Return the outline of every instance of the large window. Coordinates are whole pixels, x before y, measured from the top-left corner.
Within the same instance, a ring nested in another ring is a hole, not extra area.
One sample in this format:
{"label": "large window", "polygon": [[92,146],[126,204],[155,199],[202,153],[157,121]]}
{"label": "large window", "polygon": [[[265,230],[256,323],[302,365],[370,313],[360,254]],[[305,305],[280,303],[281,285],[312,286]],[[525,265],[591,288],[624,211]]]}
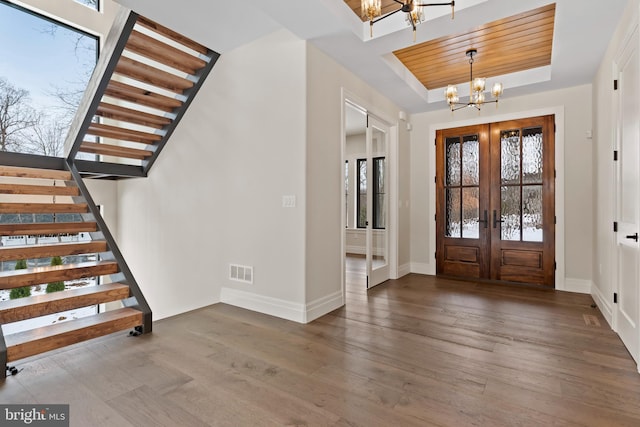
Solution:
{"label": "large window", "polygon": [[367,163],[366,159],[357,159],[357,228],[366,228],[367,224],[367,184]]}
{"label": "large window", "polygon": [[[385,157],[376,157],[372,159],[373,165],[372,187],[373,207],[372,217],[373,223],[372,225],[374,229],[385,229],[386,225],[386,205],[385,201],[386,195],[386,188],[385,181],[386,177],[385,170]],[[368,183],[367,176],[367,159],[357,159],[357,201],[356,205],[357,215],[357,228],[366,228],[367,224],[367,187]]]}
{"label": "large window", "polygon": [[[96,63],[98,51],[98,38],[79,30],[24,9],[5,0],[0,0],[0,39],[2,43],[2,54],[0,58],[0,150],[52,156],[62,156],[69,127]],[[97,8],[97,0],[84,0],[80,3]]]}
{"label": "large window", "polygon": [[77,2],[87,6],[98,11],[99,9],[100,11],[100,0],[74,0]]}
{"label": "large window", "polygon": [[348,228],[350,223],[349,218],[349,210],[350,206],[349,201],[349,161],[347,160],[345,161],[344,180],[345,199],[346,219],[346,228]]}
{"label": "large window", "polygon": [[385,178],[386,180],[385,167],[385,157],[373,158],[373,189],[372,187],[373,195],[373,229],[384,229],[386,225],[386,206],[385,201],[386,193]]}

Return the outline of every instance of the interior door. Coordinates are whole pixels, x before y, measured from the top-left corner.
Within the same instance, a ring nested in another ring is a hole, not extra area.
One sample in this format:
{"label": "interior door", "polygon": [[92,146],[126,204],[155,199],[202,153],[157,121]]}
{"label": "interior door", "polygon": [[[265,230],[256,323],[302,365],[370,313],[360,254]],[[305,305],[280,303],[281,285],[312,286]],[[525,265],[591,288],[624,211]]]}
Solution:
{"label": "interior door", "polygon": [[389,279],[390,275],[389,262],[389,248],[388,227],[389,221],[388,196],[389,180],[387,170],[387,166],[389,129],[387,125],[369,114],[366,135],[366,147],[367,152],[366,167],[367,196],[366,249],[367,289],[375,286]]}
{"label": "interior door", "polygon": [[539,284],[553,287],[555,282],[555,221],[554,116],[542,116],[535,118],[442,130],[436,133],[436,254],[437,274],[455,277]]}
{"label": "interior door", "polygon": [[491,214],[491,278],[497,280],[533,283],[553,286],[555,281],[555,257],[554,244],[555,240],[554,151],[554,116],[543,116],[529,119],[496,123],[491,125]]}
{"label": "interior door", "polygon": [[438,131],[436,143],[436,154],[438,158],[436,176],[437,190],[436,216],[437,220],[437,272],[444,275],[471,278],[489,278],[489,259],[487,249],[489,242],[489,176],[488,125],[479,125]]}
{"label": "interior door", "polygon": [[618,61],[619,105],[618,143],[619,159],[617,163],[618,173],[617,196],[617,208],[618,230],[616,239],[617,271],[617,303],[615,311],[615,325],[618,333],[636,362],[640,362],[640,329],[638,325],[640,318],[640,302],[639,289],[640,285],[638,232],[640,228],[640,212],[638,199],[640,195],[640,191],[638,166],[640,162],[640,151],[638,146],[640,139],[640,130],[638,120],[640,109],[638,103],[640,88],[637,76],[640,75],[640,70],[637,43],[638,35],[636,31],[631,42],[627,45]]}

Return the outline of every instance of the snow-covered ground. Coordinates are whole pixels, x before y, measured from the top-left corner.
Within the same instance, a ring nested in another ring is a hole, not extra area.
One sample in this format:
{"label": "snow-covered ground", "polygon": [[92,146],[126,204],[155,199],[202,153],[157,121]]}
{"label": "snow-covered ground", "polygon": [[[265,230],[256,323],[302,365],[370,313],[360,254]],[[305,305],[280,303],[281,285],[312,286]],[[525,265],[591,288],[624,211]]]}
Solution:
{"label": "snow-covered ground", "polygon": [[[1,325],[3,333],[6,335],[79,318],[88,316],[97,313],[97,306],[90,306],[27,320],[11,323]],[[80,242],[92,240],[88,233],[81,233],[77,235],[73,235],[57,237],[38,237],[38,243]],[[3,246],[9,246],[32,245],[36,244],[36,237],[31,236],[2,236],[0,243]],[[84,279],[65,281],[65,290],[93,286],[97,286],[97,277]],[[46,284],[36,285],[31,287],[31,296],[42,295],[46,293]],[[10,290],[0,290],[0,302],[9,300]],[[0,267],[4,270],[13,270],[15,263],[4,262]],[[28,267],[34,267],[34,260],[29,260]],[[95,260],[97,255],[89,255],[88,260]]]}

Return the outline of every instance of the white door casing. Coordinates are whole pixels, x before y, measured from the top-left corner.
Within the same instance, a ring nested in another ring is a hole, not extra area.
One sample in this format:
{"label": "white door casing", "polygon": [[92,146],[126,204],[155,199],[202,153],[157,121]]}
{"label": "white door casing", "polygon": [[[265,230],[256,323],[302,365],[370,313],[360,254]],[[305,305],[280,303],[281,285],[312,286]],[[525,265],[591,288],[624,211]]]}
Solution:
{"label": "white door casing", "polygon": [[618,230],[616,236],[616,276],[615,291],[617,295],[617,302],[614,306],[613,326],[637,364],[640,360],[640,247],[638,241],[638,233],[640,229],[640,123],[638,119],[640,115],[640,83],[638,79],[640,75],[640,60],[638,52],[638,33],[637,25],[616,59],[618,86],[617,95],[617,140],[618,160],[616,164],[616,217],[618,224]]}

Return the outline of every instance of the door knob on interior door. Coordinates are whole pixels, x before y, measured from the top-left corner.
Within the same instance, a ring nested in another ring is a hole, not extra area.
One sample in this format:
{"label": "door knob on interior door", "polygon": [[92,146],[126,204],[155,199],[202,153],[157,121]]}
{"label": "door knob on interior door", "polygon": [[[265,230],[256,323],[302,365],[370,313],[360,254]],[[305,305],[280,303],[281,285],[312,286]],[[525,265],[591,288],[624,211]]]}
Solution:
{"label": "door knob on interior door", "polygon": [[631,239],[637,242],[638,242],[638,233],[636,232],[635,234],[631,235],[626,235],[627,240],[628,239]]}

